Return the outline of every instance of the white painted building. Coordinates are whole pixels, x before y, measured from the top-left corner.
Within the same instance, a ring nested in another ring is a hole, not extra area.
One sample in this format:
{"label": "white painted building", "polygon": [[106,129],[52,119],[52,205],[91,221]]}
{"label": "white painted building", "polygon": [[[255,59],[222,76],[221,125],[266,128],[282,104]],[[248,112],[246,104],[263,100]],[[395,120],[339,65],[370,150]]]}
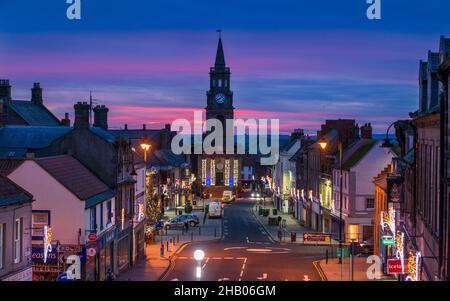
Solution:
{"label": "white painted building", "polygon": [[[32,194],[35,200],[32,204],[32,222],[33,258],[33,273],[39,274],[46,279],[53,279],[55,275],[49,276],[45,274],[43,266],[52,266],[54,254],[49,254],[47,263],[37,259],[42,257],[39,250],[43,247],[44,226],[50,229],[55,252],[58,244],[62,246],[62,250],[67,250],[64,254],[65,258],[72,252],[86,259],[86,273],[82,279],[97,280],[103,280],[108,269],[112,267],[116,250],[115,207],[114,209],[115,192],[102,182],[77,160],[67,155],[32,159],[26,159],[7,175],[8,178]],[[95,249],[95,254],[88,259],[85,254],[86,249]]]}
{"label": "white painted building", "polygon": [[[382,140],[362,139],[344,150],[343,169],[343,195],[342,214],[344,222],[344,228],[345,238],[348,243],[353,239],[359,242],[372,240],[373,236],[375,201],[373,178],[392,160],[393,154],[391,149],[381,148]],[[333,170],[333,189],[332,212],[333,216],[339,216],[340,203],[339,202],[340,192],[339,169],[337,165]],[[332,229],[333,233],[339,229]]]}

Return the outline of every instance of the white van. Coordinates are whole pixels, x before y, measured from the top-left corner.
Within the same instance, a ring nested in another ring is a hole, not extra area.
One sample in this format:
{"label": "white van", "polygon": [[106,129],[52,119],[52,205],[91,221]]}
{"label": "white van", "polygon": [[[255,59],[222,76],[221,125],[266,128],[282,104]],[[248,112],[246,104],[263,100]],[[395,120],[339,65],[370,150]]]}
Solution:
{"label": "white van", "polygon": [[221,218],[222,216],[222,211],[221,202],[219,201],[213,201],[209,203],[208,218],[217,217]]}

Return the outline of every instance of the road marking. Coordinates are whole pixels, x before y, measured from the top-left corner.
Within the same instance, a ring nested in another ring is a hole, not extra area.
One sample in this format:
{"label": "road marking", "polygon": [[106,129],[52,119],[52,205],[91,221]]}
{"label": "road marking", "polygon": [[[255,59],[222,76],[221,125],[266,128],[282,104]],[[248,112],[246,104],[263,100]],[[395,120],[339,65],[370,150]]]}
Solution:
{"label": "road marking", "polygon": [[224,259],[231,260],[235,259],[233,258],[235,257],[224,257]]}
{"label": "road marking", "polygon": [[223,258],[219,257],[214,257],[211,259],[216,260],[220,260]]}
{"label": "road marking", "polygon": [[243,274],[243,270],[241,270],[239,278],[240,276],[241,278]]}
{"label": "road marking", "polygon": [[178,257],[178,259],[188,259],[188,257]]}
{"label": "road marking", "polygon": [[[238,249],[244,249],[247,247],[227,247],[229,248],[225,248],[224,251]],[[238,258],[236,259],[240,259],[242,258]]]}
{"label": "road marking", "polygon": [[203,270],[206,266],[210,258],[208,257],[205,262],[203,266],[202,267]]}

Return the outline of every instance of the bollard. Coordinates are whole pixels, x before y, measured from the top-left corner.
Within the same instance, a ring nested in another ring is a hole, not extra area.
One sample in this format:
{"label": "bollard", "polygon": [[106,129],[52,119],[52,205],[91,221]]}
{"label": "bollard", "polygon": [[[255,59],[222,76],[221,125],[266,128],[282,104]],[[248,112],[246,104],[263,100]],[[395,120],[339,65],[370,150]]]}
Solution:
{"label": "bollard", "polygon": [[167,236],[168,230],[166,227],[165,232],[166,237]]}
{"label": "bollard", "polygon": [[329,257],[328,249],[326,249],[326,264],[328,264],[328,255]]}
{"label": "bollard", "polygon": [[169,241],[166,241],[166,250],[169,251]]}
{"label": "bollard", "polygon": [[163,257],[164,257],[164,246],[165,245],[161,244],[160,252],[160,256]]}
{"label": "bollard", "polygon": [[193,241],[193,232],[191,232],[191,241]]}
{"label": "bollard", "polygon": [[179,243],[179,234],[177,234],[177,243]]}

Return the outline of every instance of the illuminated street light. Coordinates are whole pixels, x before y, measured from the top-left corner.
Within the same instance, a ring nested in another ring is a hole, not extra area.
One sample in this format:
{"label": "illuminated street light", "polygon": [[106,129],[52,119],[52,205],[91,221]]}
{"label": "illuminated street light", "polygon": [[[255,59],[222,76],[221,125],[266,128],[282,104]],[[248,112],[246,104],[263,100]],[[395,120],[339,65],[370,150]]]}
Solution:
{"label": "illuminated street light", "polygon": [[204,251],[200,250],[196,250],[194,253],[194,258],[197,262],[196,271],[196,278],[200,279],[201,277],[201,263],[205,256],[205,255]]}
{"label": "illuminated street light", "polygon": [[150,143],[146,140],[143,140],[140,145],[144,152],[144,160],[146,163],[147,159],[147,152],[150,148],[151,147]]}
{"label": "illuminated street light", "polygon": [[327,146],[327,142],[323,139],[321,139],[318,143],[320,146],[323,151]]}
{"label": "illuminated street light", "polygon": [[194,259],[198,261],[202,261],[203,260],[205,255],[203,251],[201,250],[196,250],[194,253]]}

